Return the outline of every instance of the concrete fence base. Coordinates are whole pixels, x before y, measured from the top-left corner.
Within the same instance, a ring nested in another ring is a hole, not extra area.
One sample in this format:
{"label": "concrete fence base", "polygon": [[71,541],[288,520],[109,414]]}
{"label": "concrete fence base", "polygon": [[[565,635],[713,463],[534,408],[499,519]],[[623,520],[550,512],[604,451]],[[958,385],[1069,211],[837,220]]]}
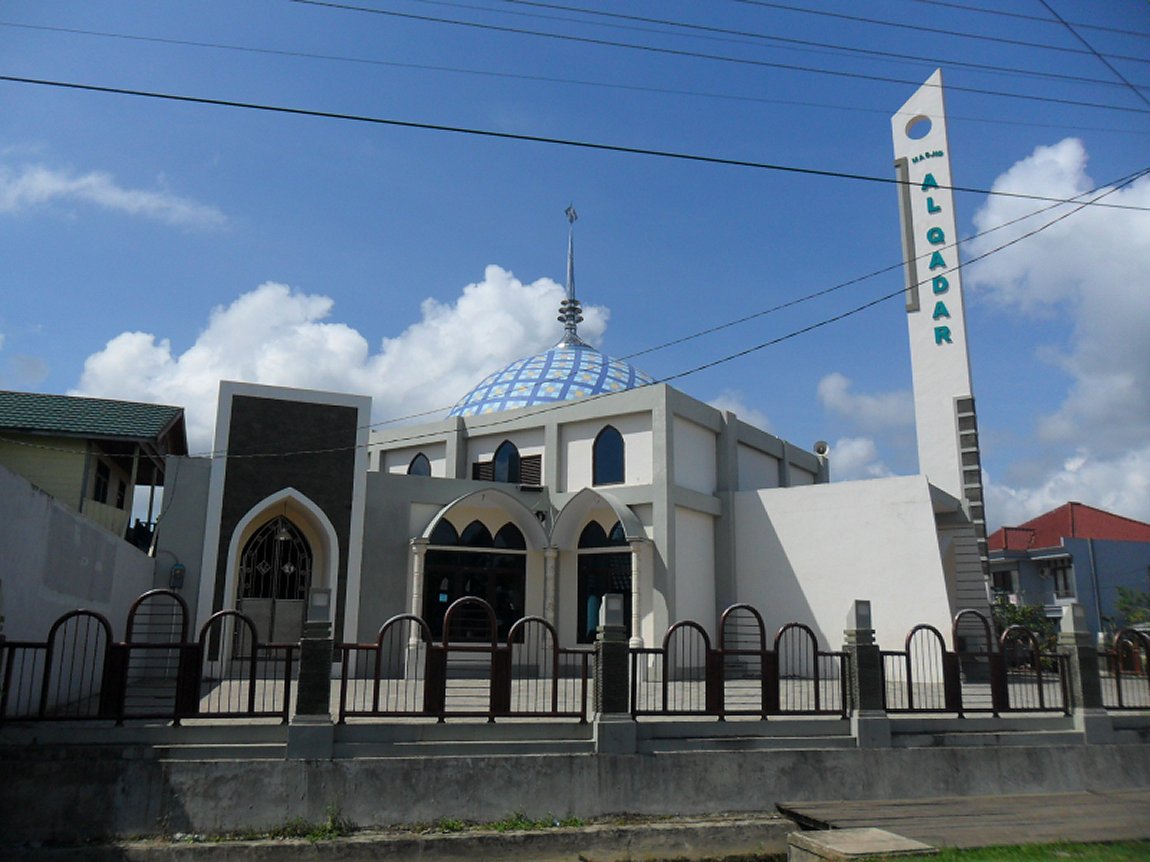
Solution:
{"label": "concrete fence base", "polygon": [[12,746],[0,748],[0,833],[5,841],[81,841],[110,836],[187,833],[217,834],[272,829],[296,818],[322,823],[333,811],[360,827],[434,822],[442,818],[491,822],[518,811],[532,818],[624,814],[680,815],[772,811],[779,800],[872,799],[1126,789],[1150,787],[1150,744],[961,746],[877,749],[676,751],[654,754],[597,754],[434,756],[306,760],[242,758],[206,760],[160,760],[146,748],[117,746]]}

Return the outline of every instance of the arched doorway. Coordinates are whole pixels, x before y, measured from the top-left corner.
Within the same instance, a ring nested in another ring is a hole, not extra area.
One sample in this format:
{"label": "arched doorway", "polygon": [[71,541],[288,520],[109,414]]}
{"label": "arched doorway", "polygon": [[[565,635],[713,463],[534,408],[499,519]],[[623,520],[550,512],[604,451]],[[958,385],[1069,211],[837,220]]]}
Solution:
{"label": "arched doorway", "polygon": [[311,583],[314,560],[311,545],[298,527],[285,515],[277,515],[255,530],[244,546],[240,555],[238,609],[253,620],[260,641],[277,643],[296,642],[301,638],[308,594]]}
{"label": "arched doorway", "polygon": [[[422,615],[436,638],[442,636],[445,611],[457,599],[468,596],[484,599],[495,611],[499,639],[506,638],[511,626],[524,616],[526,585],[526,543],[522,532],[508,520],[494,534],[479,520],[472,521],[460,532],[445,518],[440,520],[431,534],[424,564],[424,575]],[[454,640],[483,640],[487,633],[478,626],[473,634],[466,625],[452,630]]]}
{"label": "arched doorway", "polygon": [[621,594],[624,598],[625,619],[630,630],[632,619],[632,582],[631,551],[621,523],[616,521],[608,533],[597,521],[591,520],[581,532],[578,543],[577,639],[579,643],[594,643],[603,596],[609,593]]}

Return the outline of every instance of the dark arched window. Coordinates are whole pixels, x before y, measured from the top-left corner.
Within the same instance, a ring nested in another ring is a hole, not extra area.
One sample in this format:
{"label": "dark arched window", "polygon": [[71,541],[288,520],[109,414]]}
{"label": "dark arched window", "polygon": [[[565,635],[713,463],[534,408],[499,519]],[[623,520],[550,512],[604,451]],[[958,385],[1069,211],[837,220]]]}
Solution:
{"label": "dark arched window", "polygon": [[609,424],[601,430],[595,439],[592,452],[593,485],[622,484],[625,476],[624,440],[620,432]]}
{"label": "dark arched window", "polygon": [[525,539],[521,531],[513,524],[508,522],[495,534],[493,542],[493,547],[504,549],[526,550],[526,546]]}
{"label": "dark arched window", "polygon": [[409,464],[407,471],[407,475],[426,476],[431,476],[431,465],[429,459],[422,452],[415,455]]}
{"label": "dark arched window", "polygon": [[591,521],[583,530],[579,538],[578,571],[577,638],[580,643],[594,642],[603,596],[609,593],[621,594],[624,598],[624,613],[629,628],[631,620],[632,604],[631,553],[619,549],[627,546],[626,536],[620,522],[616,522],[608,533],[597,521]]}
{"label": "dark arched window", "polygon": [[482,522],[475,520],[466,526],[460,536],[460,544],[469,547],[490,548],[494,546],[493,538],[489,530]]}
{"label": "dark arched window", "polygon": [[443,517],[436,525],[429,538],[430,545],[455,545],[459,543],[459,535],[452,523]]}
{"label": "dark arched window", "polygon": [[504,441],[496,450],[493,460],[493,480],[497,482],[520,483],[520,456],[517,447],[509,441]]}

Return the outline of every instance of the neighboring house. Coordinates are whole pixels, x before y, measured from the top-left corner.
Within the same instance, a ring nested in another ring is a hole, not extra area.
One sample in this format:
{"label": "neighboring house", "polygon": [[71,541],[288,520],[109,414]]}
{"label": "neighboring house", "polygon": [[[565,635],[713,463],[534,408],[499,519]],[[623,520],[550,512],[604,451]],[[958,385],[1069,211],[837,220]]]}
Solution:
{"label": "neighboring house", "polygon": [[0,572],[0,637],[40,640],[59,616],[80,606],[106,615],[115,627],[121,626],[128,603],[156,584],[156,561],[147,555],[151,534],[148,524],[129,525],[136,489],[149,487],[149,513],[155,488],[164,486],[165,457],[187,455],[183,408],[100,399],[4,391],[0,393],[0,548],[4,551]]}
{"label": "neighboring house", "polygon": [[147,547],[150,532],[129,529],[136,488],[149,488],[148,522],[152,521],[154,490],[164,484],[164,457],[187,454],[183,408],[170,406],[103,399],[7,391],[0,391],[0,463],[67,507],[117,535]]}
{"label": "neighboring house", "polygon": [[1150,589],[1150,525],[1076,502],[1070,502],[1018,526],[1001,528],[989,537],[992,595],[1019,605],[1043,605],[1049,617],[1060,617],[1062,605],[1078,602],[1085,607],[1087,620],[1095,634],[1111,631],[1118,623],[1116,608],[1119,587],[1143,591]]}

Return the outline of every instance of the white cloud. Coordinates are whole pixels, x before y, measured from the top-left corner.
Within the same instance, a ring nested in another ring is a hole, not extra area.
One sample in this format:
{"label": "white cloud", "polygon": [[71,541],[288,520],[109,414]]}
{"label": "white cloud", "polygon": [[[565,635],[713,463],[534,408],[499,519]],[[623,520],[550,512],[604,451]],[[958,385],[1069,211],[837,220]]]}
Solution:
{"label": "white cloud", "polygon": [[[1146,290],[1145,262],[1150,256],[1150,211],[1092,206],[972,266],[966,282],[974,294],[1050,330],[1038,357],[1050,365],[1052,374],[1065,376],[1068,388],[1062,402],[1035,420],[1033,448],[1046,462],[1041,474],[1019,487],[992,484],[987,487],[988,515],[997,523],[1015,524],[1073,499],[1135,518],[1150,519],[1150,351],[1150,291]],[[1068,198],[1089,191],[1094,184],[1086,172],[1087,152],[1079,139],[1066,139],[1051,147],[1040,147],[1010,168],[994,184],[995,190]],[[1029,200],[991,196],[973,219],[980,232],[1046,206]],[[1045,223],[1068,208],[1059,208],[973,241],[967,253],[978,255]],[[1150,178],[1146,178],[1100,198],[1107,203],[1150,208]],[[1052,321],[1070,323],[1069,337],[1062,339]]]}
{"label": "white cloud", "polygon": [[1150,444],[1115,458],[1098,458],[1083,450],[1077,452],[1032,488],[1014,488],[996,483],[991,476],[984,476],[987,511],[994,521],[991,530],[1003,525],[1017,525],[1070,501],[1080,502],[1135,519],[1150,521]]}
{"label": "white cloud", "polygon": [[746,404],[742,393],[732,390],[724,390],[715,398],[709,401],[710,406],[721,411],[727,411],[735,413],[740,420],[760,429],[768,431],[772,430],[772,425],[767,414]]}
{"label": "white cloud", "polygon": [[[1042,357],[1069,376],[1072,388],[1059,408],[1039,421],[1038,430],[1041,441],[1077,445],[1085,440],[1099,455],[1116,456],[1150,437],[1150,290],[1146,289],[1145,261],[1150,258],[1150,212],[1090,206],[1050,228],[972,266],[967,283],[983,295],[1017,313],[1039,319],[1054,317],[1074,322],[1068,345],[1047,345]],[[1080,140],[1066,139],[1053,147],[1041,147],[998,178],[994,189],[1069,198],[1091,189],[1093,183],[1085,172],[1087,154]],[[976,228],[986,230],[1039,207],[1032,201],[992,196],[975,215]],[[975,240],[969,252],[977,255],[1051,219],[1052,212]],[[1106,203],[1150,207],[1150,176],[1103,198]]]}
{"label": "white cloud", "polygon": [[876,444],[872,439],[863,437],[841,438],[831,446],[829,458],[831,477],[833,481],[847,481],[851,480],[889,477],[895,475],[880,458]]}
{"label": "white cloud", "polygon": [[840,373],[834,372],[822,378],[818,385],[818,397],[825,408],[847,419],[857,428],[870,432],[913,426],[914,420],[913,401],[908,391],[897,391],[872,395],[857,395],[850,392],[852,381]]}
{"label": "white cloud", "polygon": [[[211,445],[219,381],[223,379],[372,395],[375,422],[434,410],[424,421],[437,420],[480,379],[511,361],[552,346],[562,333],[554,317],[565,289],[546,277],[526,285],[498,266],[488,266],[483,281],[466,286],[453,304],[424,300],[421,319],[396,336],[384,339],[378,352],[373,353],[363,335],[345,323],[327,322],[335,303],[330,297],[293,292],[287,285],[268,282],[211,312],[207,325],[191,347],[179,354],[168,339],[144,332],[121,332],[87,360],[75,393],[184,405],[192,451],[206,451]],[[579,335],[596,344],[606,328],[607,309],[585,305]]]}
{"label": "white cloud", "polygon": [[78,174],[37,165],[26,165],[16,170],[0,165],[0,213],[14,214],[55,202],[81,202],[129,215],[154,219],[175,225],[191,227],[216,227],[225,223],[226,217],[217,209],[168,192],[125,188],[108,174],[100,172]]}

